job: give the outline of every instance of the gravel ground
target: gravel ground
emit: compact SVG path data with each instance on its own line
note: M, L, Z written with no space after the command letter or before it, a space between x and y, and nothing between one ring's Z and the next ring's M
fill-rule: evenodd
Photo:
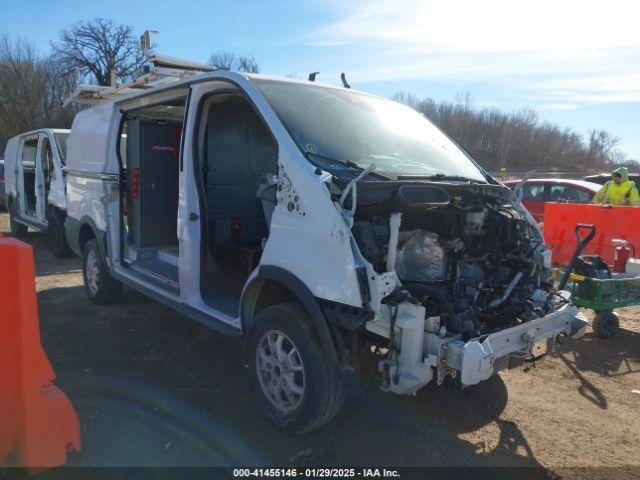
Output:
M31 232L23 239L34 247L42 343L57 375L56 384L66 392L78 412L82 433L83 451L69 455L70 466L328 465L375 466L486 466L537 467L536 477L559 478L629 476L640 473L640 395L631 391L640 389L640 307L620 310L621 330L611 341L599 340L589 331L583 340L566 340L559 352L527 369L512 370L458 393L430 385L413 397L399 397L379 391L374 380L354 388L341 413L325 429L293 438L274 429L257 414L243 362L240 345L127 288L118 304L102 307L90 305L83 291L80 258L57 259L48 250L45 235ZM0 232L8 232L8 215L1 213ZM599 467L627 467L613 470ZM56 477L55 471L43 476Z

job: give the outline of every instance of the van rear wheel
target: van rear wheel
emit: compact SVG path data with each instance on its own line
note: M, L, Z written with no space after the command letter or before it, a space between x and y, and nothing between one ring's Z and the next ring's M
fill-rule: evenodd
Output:
M22 224L17 222L15 219L17 216L16 206L15 202L11 202L9 205L10 227L10 231L14 237L21 237L26 235L28 227Z
M122 284L113 278L110 273L107 266L104 262L100 253L97 241L94 238L85 244L83 251L83 275L85 291L90 301L97 305L102 305L111 303L117 299L121 292L122 288Z
M280 304L266 308L257 314L247 336L247 352L251 378L259 409L276 427L289 433L300 434L320 428L331 420L342 408L345 392L337 367L331 363L319 343L308 315L302 308L295 304Z
M52 213L49 218L48 223L48 227L49 245L52 252L56 257L61 258L68 256L71 252L66 240L63 222L63 220L60 215L56 213Z

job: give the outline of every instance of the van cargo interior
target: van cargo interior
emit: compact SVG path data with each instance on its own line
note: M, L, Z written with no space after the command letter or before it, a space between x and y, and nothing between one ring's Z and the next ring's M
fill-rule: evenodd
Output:
M180 139L182 130L185 100L182 98L166 104L147 107L128 114L121 136L120 154L124 156L122 164L126 172L127 185L124 209L126 213L123 223L125 229L124 262L149 280L173 289L179 290L178 260L179 254L177 234L177 219Z
M275 187L267 183L267 175L277 173L277 146L267 127L248 101L241 95L229 93L213 95L206 100L202 112L200 137L202 178L207 222L202 225L207 247L207 257L205 267L201 273L201 293L208 304L231 315L237 315L241 290L249 274L259 262L263 240L268 236L268 223L275 204Z
M198 134L202 197L201 220L203 249L202 270L193 274L200 276L201 294L207 304L230 315L237 315L241 290L247 277L259 262L263 240L268 234L268 220L275 205L275 186L267 184L267 175L277 173L277 147L265 124L245 98L240 95L226 93L209 96L205 101ZM120 149L127 180L126 196L123 200L125 239L123 257L124 264L159 285L179 291L177 221L179 182L180 143L186 99L182 99L133 111L127 115L121 135Z

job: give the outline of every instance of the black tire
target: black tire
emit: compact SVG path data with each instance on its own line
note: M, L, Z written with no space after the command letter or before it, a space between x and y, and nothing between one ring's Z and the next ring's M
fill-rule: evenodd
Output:
M597 337L601 339L610 339L615 335L619 327L619 320L617 315L613 311L609 310L607 311L603 311L596 314L592 323L592 328Z
M462 384L461 379L461 372L458 372L455 378L448 374L443 380L442 385L448 390L457 394L463 391L466 387Z
M71 252L66 239L62 215L52 212L48 220L48 227L49 245L52 252L56 257L61 258L69 256Z
M11 201L9 205L10 227L11 234L15 237L21 237L27 234L28 227L20 223L16 222L15 218L17 215L15 202Z
M279 304L266 308L257 314L246 338L246 348L252 383L260 412L271 421L274 426L288 433L301 434L320 428L331 420L341 409L346 394L337 366L330 361L320 345L308 314L297 304ZM259 364L268 367L268 363L260 362L260 358L269 358L268 350L269 339L279 339L278 334L283 334L285 338L281 343L285 351L290 346L288 358L292 359L291 351L295 349L293 359L298 358L299 362L289 360L289 364L301 368L303 381L299 381L300 372L287 371L278 369L283 362L274 361L273 371L260 370ZM297 386L302 383L302 395L291 394L297 402L290 401L289 393L283 393L291 382L284 379L287 374L294 382L297 374ZM262 386L271 383L274 389L282 388L279 396L281 401L288 402L289 409L278 408L275 403L276 394L266 392L271 388Z
M117 299L121 292L122 288L122 284L113 278L110 273L107 266L104 262L100 253L97 241L94 238L85 244L83 251L83 275L85 292L92 303L98 305L103 305L111 303Z

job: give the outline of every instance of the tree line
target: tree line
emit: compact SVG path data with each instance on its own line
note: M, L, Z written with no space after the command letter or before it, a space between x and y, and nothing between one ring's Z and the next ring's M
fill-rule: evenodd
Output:
M60 32L58 39L50 42L50 50L46 54L39 51L32 42L22 38L13 39L0 31L0 158L10 137L30 130L47 127L54 128L69 128L78 109L74 104L64 108L61 101L72 93L77 81L103 86L126 83L141 75L143 66L148 63L140 48L138 38L131 27L102 18L79 22ZM252 73L259 73L259 66L253 56L236 54L219 50L211 55L208 63L214 69L242 71Z
M50 43L50 51L44 54L26 39L12 39L0 32L0 156L8 139L17 134L42 127L69 128L78 107L74 106L62 107L62 99L72 93L78 78L84 82L100 85L122 84L139 76L146 61L139 47L138 38L130 26L118 24L108 19L98 18L76 23L61 31L57 39ZM529 110L506 113L494 108L474 108L469 95L461 95L453 102L438 102L431 99L419 99L410 93L397 93L393 99L407 104L431 119L484 167L491 171L528 171L533 169L544 171L556 168L560 170L581 172L607 170L623 160L640 167L637 162L629 161L618 148L619 139L604 130L591 130L584 136L570 129L539 121L536 112ZM258 63L253 56L217 51L211 55L208 62L214 69L243 71L253 73L260 72Z
M458 94L453 102L418 99L414 94L401 92L392 96L394 100L407 104L430 119L445 132L485 169L495 172L528 172L532 170L539 172L557 171L583 173L587 172L610 171L622 162L636 170L640 170L640 162L629 159L618 147L621 140L604 130L589 130L585 136L569 128L562 128L557 125L540 121L535 111L526 109L508 113L495 108L486 107L480 108L474 107L470 94Z

